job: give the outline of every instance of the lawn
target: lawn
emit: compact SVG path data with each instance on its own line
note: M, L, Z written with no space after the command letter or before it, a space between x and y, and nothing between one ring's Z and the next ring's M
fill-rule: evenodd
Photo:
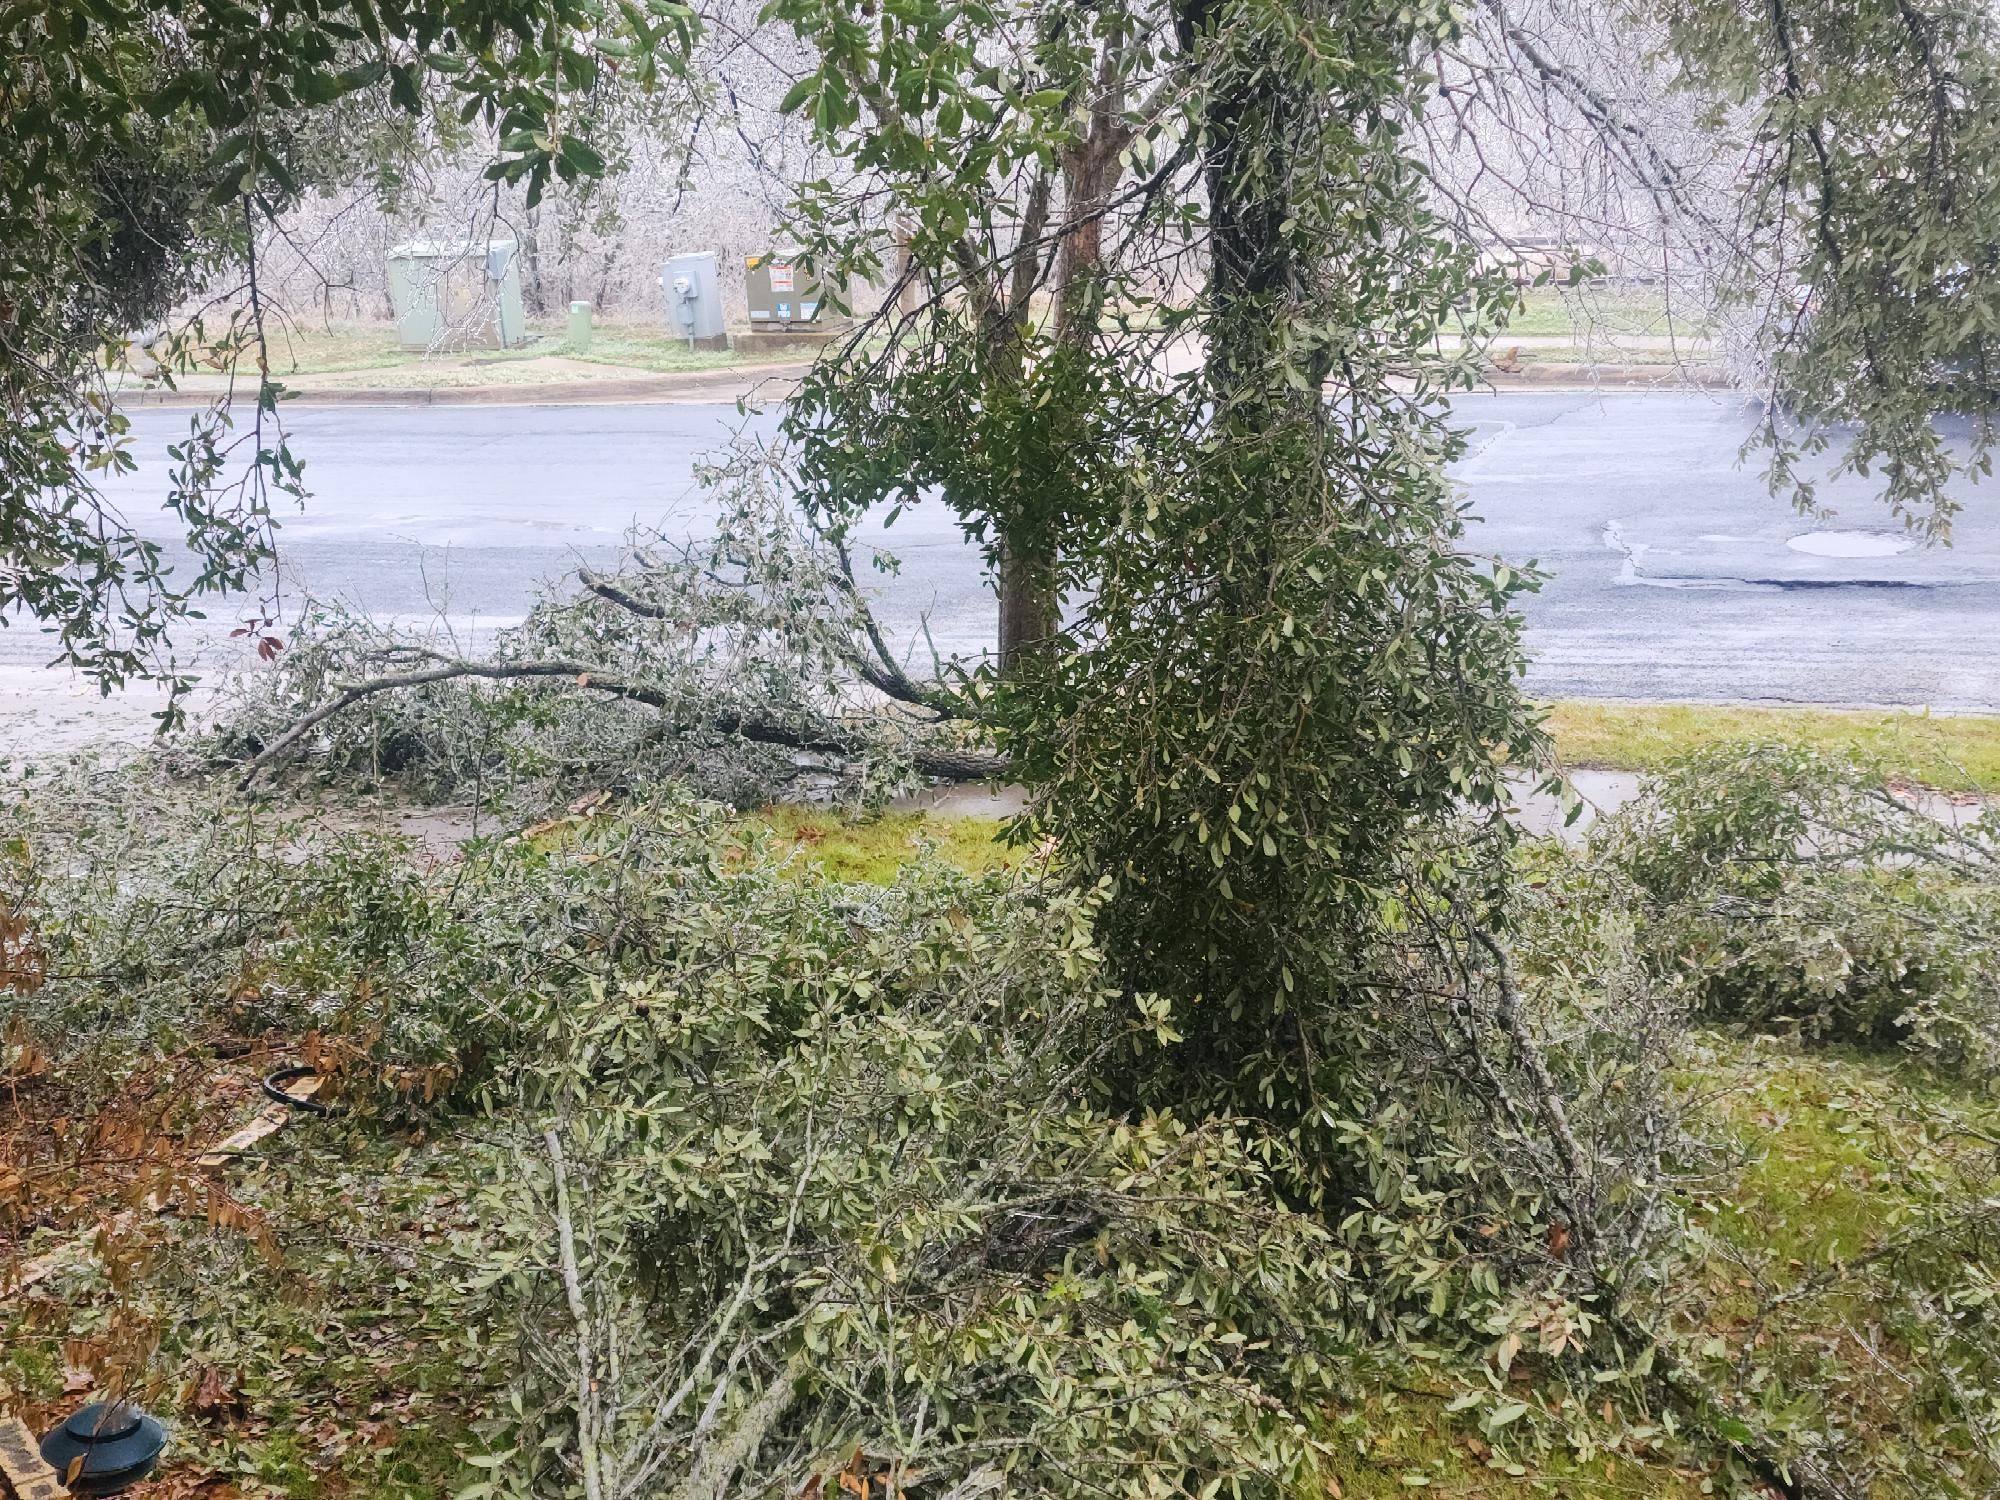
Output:
M1853 710L1571 701L1552 705L1547 722L1563 764L1654 773L1692 751L1729 740L1772 739L1815 747L1831 754L1857 754L1878 762L1886 773L1948 792L2000 793L2000 717L1950 716L1905 710Z
M531 321L528 342L508 350L480 349L434 353L401 349L393 326L387 324L274 322L268 336L273 377L346 374L364 371L406 371L447 366L485 368L552 356L655 373L680 373L732 368L766 359L800 358L797 350L765 351L745 337L738 348L725 352L693 350L661 325L640 321L600 321L586 351L570 348L565 322L553 319Z
M1507 333L1529 336L1587 336L1610 337L1647 335L1698 338L1707 335L1707 324L1684 309L1670 310L1663 290L1651 287L1604 287L1587 285L1572 289L1548 287L1530 289L1524 296L1524 305L1508 324Z
M587 350L571 349L564 319L532 319L527 343L508 350L480 349L432 353L401 349L393 325L378 323L317 323L306 320L273 320L269 332L271 371L274 378L402 371L395 385L432 372L493 371L500 384L509 364L553 357L650 373L673 374L733 368L766 360L796 360L806 356L798 349L764 350L752 336L740 335L728 352L692 350L660 324L645 319L599 319ZM1563 364L1598 363L1615 354L1618 363L1672 364L1675 351L1618 344L1619 339L1673 335L1685 339L1700 339L1703 326L1678 314L1670 318L1661 295L1653 289L1539 289L1527 293L1525 307L1499 336L1494 349L1504 355L1509 337L1575 338L1575 346L1525 348L1520 352L1524 363ZM1700 353L1699 345L1681 352L1684 358Z

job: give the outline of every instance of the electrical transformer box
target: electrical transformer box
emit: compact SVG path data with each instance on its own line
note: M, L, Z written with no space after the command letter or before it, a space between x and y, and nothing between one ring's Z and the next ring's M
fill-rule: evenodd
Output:
M822 318L823 300L821 284L807 269L789 256L759 255L745 258L745 277L749 319L752 331L785 331L804 325L831 323L833 318Z
M388 254L388 279L401 347L407 350L440 351L513 347L524 342L527 336L515 242L497 241L415 241L394 247Z
M677 255L667 261L660 279L670 331L689 340L691 347L723 351L729 347L720 281L719 258L714 252Z

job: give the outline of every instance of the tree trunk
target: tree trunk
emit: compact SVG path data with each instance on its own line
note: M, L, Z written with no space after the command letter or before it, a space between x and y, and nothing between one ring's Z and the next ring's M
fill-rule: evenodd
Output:
M999 571L999 669L1002 676L1012 678L1044 655L1059 626L1058 605L1049 561L1002 541Z
M1207 330L1207 359L1214 384L1253 425L1268 414L1265 404L1288 404L1273 380L1271 357L1281 333L1284 300L1296 275L1284 226L1290 210L1283 191L1289 130L1307 126L1310 115L1270 80L1236 78L1210 93L1204 110L1211 158L1205 177L1209 196L1210 312ZM1224 24L1221 0L1181 0L1177 19L1180 45L1190 55L1211 43L1214 28Z
M1062 165L1065 211L1075 223L1064 235L1057 266L1055 329L1057 341L1067 349L1080 349L1094 339L1103 302L1101 218L1121 172L1119 153L1128 136L1122 123L1123 92L1118 84L1117 39L1107 42L1088 135L1065 155ZM999 667L1003 677L1013 677L1045 655L1061 626L1061 606L1055 557L1026 545L1018 538L1003 539L999 575ZM1022 278L1009 311L1016 326L1028 317L1032 281Z
M523 232L519 236L518 252L522 263L522 288L527 310L536 317L545 316L549 308L539 238L540 210L525 211L523 218Z

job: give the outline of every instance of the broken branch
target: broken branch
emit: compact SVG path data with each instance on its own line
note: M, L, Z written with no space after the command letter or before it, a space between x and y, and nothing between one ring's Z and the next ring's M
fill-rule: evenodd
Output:
M519 662L485 662L441 658L432 666L406 672L381 675L348 685L329 701L302 716L252 759L237 785L246 791L265 767L289 751L317 726L373 696L464 678L492 680L570 679L576 686L664 710L674 706L668 695L653 687L604 674L590 664L562 659ZM852 740L747 717L724 709L699 722L679 726L683 732L706 730L780 748L818 754L855 755L862 748ZM911 762L922 775L949 781L977 781L1004 775L1007 763L999 757L974 751L948 750L919 746L912 751Z

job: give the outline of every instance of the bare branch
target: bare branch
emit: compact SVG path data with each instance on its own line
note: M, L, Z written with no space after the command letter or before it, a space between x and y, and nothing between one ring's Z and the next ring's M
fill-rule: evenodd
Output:
M632 613L651 619L666 619L669 613L663 606L640 599L586 566L578 569L578 579L587 590Z
M556 1201L556 1223L561 1271L570 1313L575 1327L577 1399L576 1404L578 1446L587 1500L603 1500L604 1493L597 1444L598 1404L588 1310L582 1289L570 1203L568 1177L559 1132L552 1126L544 1132L544 1142L551 1163Z

